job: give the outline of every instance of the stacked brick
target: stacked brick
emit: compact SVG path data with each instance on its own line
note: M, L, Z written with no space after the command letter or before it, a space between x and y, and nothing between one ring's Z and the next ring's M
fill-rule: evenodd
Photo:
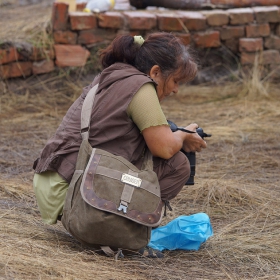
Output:
M0 48L0 78L5 79L10 78L23 77L27 77L33 74L35 75L40 74L51 72L55 69L54 60L55 55L53 49L40 48L32 46L26 43L20 44L18 43L14 45L10 43L8 44L3 44Z
M138 9L144 9L150 6L154 6L174 9L193 10L205 9L209 8L214 9L220 8L218 9L240 8L242 7L265 6L270 6L275 5L280 6L280 0L174 0L170 1L154 0L129 0L132 6L136 7ZM118 1L129 1L127 0L115 0Z
M117 34L145 35L153 31L161 31L172 32L182 39L186 45L190 44L197 48L226 48L240 59L240 65L253 65L257 56L261 63L274 69L280 65L280 8L276 6L261 6L249 8L238 8L223 10L192 11L180 10L148 10L126 11L114 11L98 14L91 14L82 12L83 7L79 6L80 11L74 12L68 12L68 5L64 3L53 3L52 21L54 45L53 50L47 50L48 55L39 59L34 59L34 54L29 61L24 61L16 48L12 47L0 50L0 74L2 78L6 78L44 73L51 71L56 67L80 67L85 65L90 55L90 51L93 46L112 41Z
M265 6L280 5L280 1L278 0L200 0L201 3L202 1L202 5L205 5L209 3L210 2L212 6L220 8L224 8L241 7L260 6Z

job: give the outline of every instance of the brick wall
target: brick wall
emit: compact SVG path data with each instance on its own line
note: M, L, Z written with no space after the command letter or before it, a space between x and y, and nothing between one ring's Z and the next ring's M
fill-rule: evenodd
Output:
M176 9L191 9L195 10L200 9L205 9L209 8L213 9L218 8L226 9L230 8L234 8L258 6L270 6L275 5L280 6L280 0L130 0L131 5L139 9L143 9L149 6L153 6L169 8ZM129 1L127 0L115 0L118 1Z
M109 43L117 34L145 35L152 31L163 31L172 32L182 39L186 45L191 44L196 50L215 50L216 53L220 51L222 57L225 49L235 56L243 67L254 63L256 55L261 56L261 63L272 69L280 66L280 9L277 5L239 8L192 11L182 10L142 10L112 11L100 14L91 14L82 12L83 7L79 6L80 11L68 12L68 5L64 3L54 3L52 15L52 31L54 46L49 49L42 49L26 44L19 45L7 44L0 45L0 77L4 79L47 73L63 67L83 67L88 61L91 49L99 44Z

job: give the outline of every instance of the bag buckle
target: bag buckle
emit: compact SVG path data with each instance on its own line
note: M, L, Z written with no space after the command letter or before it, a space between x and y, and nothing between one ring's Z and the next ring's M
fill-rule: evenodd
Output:
M125 202L121 202L118 209L116 210L121 211L123 211L124 214L128 213L127 212L127 210L128 206L123 204L123 203L127 204Z

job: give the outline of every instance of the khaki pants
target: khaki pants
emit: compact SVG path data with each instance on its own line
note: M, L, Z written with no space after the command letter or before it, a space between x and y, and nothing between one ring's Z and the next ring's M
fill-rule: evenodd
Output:
M161 197L163 201L170 200L176 196L181 190L187 181L190 175L190 164L188 158L181 152L179 152L171 158L167 160L161 159L163 158L159 158L153 157L154 167L154 171L157 173L161 190Z

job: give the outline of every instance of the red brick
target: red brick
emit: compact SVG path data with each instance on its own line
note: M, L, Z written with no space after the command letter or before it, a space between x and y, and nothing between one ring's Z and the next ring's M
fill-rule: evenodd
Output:
M86 49L79 45L55 45L54 48L55 48L56 60L55 62L57 66L61 67L65 67L69 66L76 67L84 66L85 65L90 54L90 52Z
M141 37L145 38L145 32L141 32L134 30L125 30L121 29L117 31L114 37L118 35L123 35L138 36L143 36Z
M180 38L184 44L185 45L189 45L191 42L191 36L190 34L180 33L175 33L173 34L177 36L176 37Z
M85 2L83 3L77 3L76 6L76 11L81 11L82 12L86 7L87 3Z
M0 49L0 65L16 61L19 59L19 55L15 47L10 47L6 49Z
M203 13L206 17L207 24L210 26L220 26L227 25L229 21L229 16L227 12L222 10L214 10L210 11L203 11Z
M97 19L95 15L91 13L81 12L71 12L69 13L71 28L73 30L84 30L93 29L97 27Z
M280 55L279 51L275 50L265 50L264 52L263 50L262 57L262 63L266 65L269 64L280 64Z
M79 33L78 40L78 44L87 45L94 45L94 44L106 41L110 41L114 39L116 35L116 33L112 30L96 29L92 29L94 30L88 30L80 31Z
M98 25L103 28L112 28L119 29L123 28L124 22L124 18L121 12L115 12L111 11L113 12L100 13L98 16Z
M68 30L69 31L57 31L53 33L54 41L57 44L76 44L77 42L77 38L78 36L76 32L72 32Z
M221 8L236 7L247 7L253 5L267 6L276 5L280 6L280 0L239 0L211 0L211 4L213 5L217 5Z
M252 66L255 62L256 58L256 56L260 54L249 52L251 53L246 52L242 52L240 57L240 61L241 65L245 65L252 64Z
M184 24L182 20L182 17L175 13L163 13L161 14L157 14L158 29L164 31L181 31L183 30L183 26Z
M61 2L58 3L56 2L53 3L52 14L52 22L53 30L67 30L68 24L68 9L69 5L65 3Z
M228 40L233 38L237 38L244 37L245 35L245 31L244 26L225 26L219 29L220 33L221 40Z
M254 64L256 59L258 58L259 63L264 65L275 64L280 64L280 56L279 51L275 50L266 50L260 53L252 53L242 52L241 54L241 58L240 60L242 65L250 64Z
M269 22L273 23L278 22L280 21L280 17L279 8L276 6L269 6L265 7L254 7L252 8L255 14L255 16L257 23L267 23Z
M270 28L269 24L251 24L246 26L246 37L265 37L270 35Z
M269 49L273 49L280 50L280 37L271 35L270 37L266 37L265 40L265 45L264 43L265 48Z
M214 47L218 47L221 45L220 38L220 33L217 31L209 31L207 32L200 32L193 34L193 38L195 43L197 47L208 48Z
M178 11L178 15L179 15L181 19L182 16L182 20L187 29L190 30L198 31L205 30L207 27L206 22L206 18L203 14L199 12L186 11Z
M268 67L270 68L270 72L269 74L270 78L275 79L280 79L280 65L274 64L272 64Z
M239 39L239 48L240 52L254 52L263 50L263 39L261 38L241 38L243 39Z
M147 12L124 12L123 15L125 16L127 25L130 30L150 30L156 27L157 25L157 19L155 15Z
M246 24L254 21L254 14L252 9L250 8L241 8L237 9L230 9L226 11L229 13L230 23L232 25L237 25Z
M0 66L0 77L4 79L10 78L21 77L26 77L31 75L32 73L32 62L13 62L8 64Z
M15 43L15 46L18 52L19 56L19 60L26 61L38 61L46 59L53 59L54 57L54 52L53 48L47 49L48 48L38 47L33 46L30 44L25 42L23 43Z
M53 48L49 49L40 48L36 47L33 47L32 53L30 57L31 60L34 61L38 61L43 60L45 59L50 60L54 59L55 55L54 50Z
M234 53L238 53L239 49L239 39L237 38L232 38L227 40L226 41L225 39L224 44L227 48L228 49L232 52Z
M52 60L42 60L44 61L34 62L33 61L32 70L32 71L34 75L48 73L53 71L54 69L54 61Z
M276 28L275 33L277 36L280 36L280 24L278 24Z

